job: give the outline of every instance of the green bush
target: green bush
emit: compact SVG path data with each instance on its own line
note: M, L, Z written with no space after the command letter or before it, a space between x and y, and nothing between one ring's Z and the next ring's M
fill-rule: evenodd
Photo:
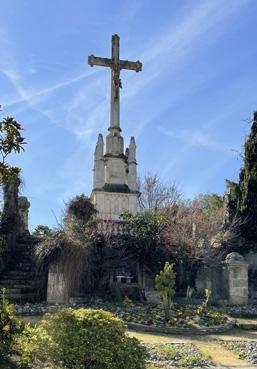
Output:
M166 262L164 268L155 278L155 286L163 305L164 309L165 319L168 321L170 317L170 311L173 295L174 297L175 291L175 286L176 274L173 269L174 268L174 264L169 264L171 263Z
M34 328L28 327L24 333L20 338L18 344L19 351L21 355L21 361L26 364L34 363L38 367L43 363L47 363L54 368L81 369L87 368L96 369L145 369L145 364L146 352L145 348L140 345L138 339L127 337L125 333L126 327L122 321L108 312L102 310L84 309L75 310L68 308L57 313L51 314L47 314L38 327Z
M13 353L14 347L15 339L19 333L23 330L24 324L17 319L15 314L15 310L12 304L10 304L6 298L5 293L4 289L0 291L1 296L0 301L0 360L4 358Z

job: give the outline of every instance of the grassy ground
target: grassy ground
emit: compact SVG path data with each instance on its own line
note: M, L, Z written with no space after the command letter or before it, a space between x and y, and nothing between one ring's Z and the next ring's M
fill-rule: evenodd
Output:
M240 369L249 368L255 368L255 366L251 364L246 360L239 359L234 352L228 350L218 343L218 339L224 340L231 341L231 339L236 340L252 340L256 341L257 337L257 332L253 331L246 331L238 329L234 329L224 334L205 336L196 336L186 337L157 334L152 334L142 333L130 331L128 334L137 338L141 341L147 343L159 344L162 343L192 343L205 354L209 355L215 365L220 366L224 366L227 368L235 368Z

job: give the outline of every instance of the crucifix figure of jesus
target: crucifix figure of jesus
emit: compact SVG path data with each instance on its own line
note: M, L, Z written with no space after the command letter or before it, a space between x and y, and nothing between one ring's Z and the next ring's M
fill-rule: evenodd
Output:
M122 86L120 77L120 73L121 69L133 70L137 72L142 71L142 64L139 60L135 62L126 60L119 60L119 36L116 34L112 36L112 58L108 58L96 57L93 55L88 56L88 63L91 67L95 66L102 66L111 68L111 101L110 124L111 128L118 128L120 131L120 89Z

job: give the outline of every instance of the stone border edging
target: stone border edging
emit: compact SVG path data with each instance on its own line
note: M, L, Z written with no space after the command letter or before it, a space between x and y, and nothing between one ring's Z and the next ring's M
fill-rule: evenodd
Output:
M257 330L257 323L241 323L236 321L236 327L241 329L248 330Z
M233 319L229 319L225 324L217 325L218 326L209 327L201 328L203 327L195 328L188 328L166 327L159 327L141 324L137 323L133 323L125 322L126 326L127 324L128 329L141 332L147 332L171 334L175 334L196 335L206 335L225 332L233 328L236 324L234 320Z

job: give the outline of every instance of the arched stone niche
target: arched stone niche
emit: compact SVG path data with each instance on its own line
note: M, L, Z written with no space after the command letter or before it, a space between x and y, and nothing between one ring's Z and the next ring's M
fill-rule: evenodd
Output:
M248 303L248 264L242 255L236 252L231 252L233 253L228 254L226 258L225 263L227 265L228 285L229 290L228 296L229 294L229 304L234 305L243 305Z

